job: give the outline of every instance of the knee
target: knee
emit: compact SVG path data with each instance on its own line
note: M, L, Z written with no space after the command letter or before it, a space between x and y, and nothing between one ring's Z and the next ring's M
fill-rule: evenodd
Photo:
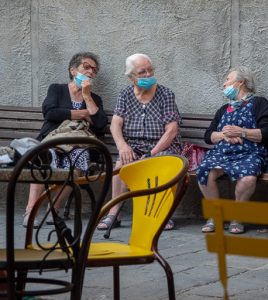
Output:
M240 198L242 194L246 193L250 193L254 192L256 185L257 177L255 176L247 176L238 180L237 185L236 183L235 194L236 198Z
M246 186L248 187L252 187L256 185L257 177L255 176L244 176L246 177L242 177L239 181L240 185Z

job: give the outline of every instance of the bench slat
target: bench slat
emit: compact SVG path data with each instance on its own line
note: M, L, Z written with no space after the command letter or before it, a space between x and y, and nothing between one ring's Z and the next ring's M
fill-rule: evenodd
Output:
M10 120L4 119L5 120L1 120L1 126L0 124L1 130L8 129L17 129L21 130L21 129L25 130L26 129L38 132L38 134L40 130L43 123L43 121L34 121L30 120L24 121L18 121L14 122L14 120ZM1 136L1 132L0 134Z

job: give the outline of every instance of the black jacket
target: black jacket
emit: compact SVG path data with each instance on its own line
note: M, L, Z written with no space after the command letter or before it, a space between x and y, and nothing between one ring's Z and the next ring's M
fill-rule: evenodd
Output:
M257 128L261 129L262 137L262 142L261 142L267 149L268 147L268 102L266 98L262 97L255 97L255 101L253 104L253 114L256 118ZM217 131L217 127L221 119L227 108L228 104L224 104L216 113L215 116L210 125L208 129L206 130L204 138L206 143L208 144L212 144L211 137L212 132Z
M68 84L51 84L48 89L47 95L43 103L42 108L44 119L44 123L37 138L39 141L46 137L47 134L57 128L64 120L71 119L71 110L73 109L69 91ZM107 124L108 123L108 119L104 112L101 98L97 94L91 93L93 99L99 109L95 115L91 115L91 119L93 123L90 128L96 135L100 135ZM84 101L81 108L81 109L85 109L87 107Z

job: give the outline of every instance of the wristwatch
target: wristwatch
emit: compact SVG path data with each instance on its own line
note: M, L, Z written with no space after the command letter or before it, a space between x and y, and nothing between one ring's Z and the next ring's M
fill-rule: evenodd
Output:
M241 133L241 137L244 138L246 138L246 130L243 129Z

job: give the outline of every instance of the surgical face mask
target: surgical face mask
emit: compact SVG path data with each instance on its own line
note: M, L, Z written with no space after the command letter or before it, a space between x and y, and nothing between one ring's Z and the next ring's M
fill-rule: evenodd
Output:
M226 87L223 92L224 93L224 97L225 96L231 100L236 100L240 90L237 88L233 87L233 85Z
M77 87L80 88L81 88L81 85L82 81L92 79L87 76L78 72L76 73L78 74L74 77L74 81Z
M149 90L153 85L157 83L157 81L155 77L145 77L143 78L137 78L137 86L144 89Z
M244 100L240 99L242 100L238 100L234 101L236 100L231 100L229 103L229 104L235 111L237 109L243 104Z

